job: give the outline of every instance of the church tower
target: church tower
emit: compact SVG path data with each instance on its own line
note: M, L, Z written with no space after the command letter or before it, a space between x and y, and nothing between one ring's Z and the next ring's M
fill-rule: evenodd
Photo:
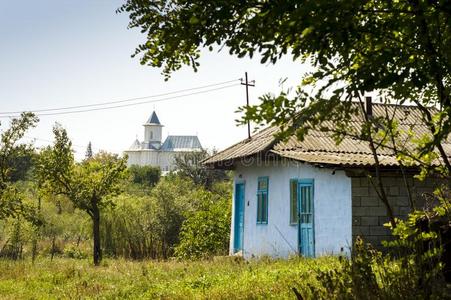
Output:
M152 114L149 118L145 124L143 124L144 128L144 141L143 143L146 149L158 149L161 147L162 137L162 129L163 125L161 125L159 120L154 110Z

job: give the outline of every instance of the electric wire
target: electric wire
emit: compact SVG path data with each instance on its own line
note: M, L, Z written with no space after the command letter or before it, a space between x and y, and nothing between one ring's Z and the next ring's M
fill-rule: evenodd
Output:
M43 112L47 112L65 110L75 109L82 108L99 106L115 104L129 102L151 98L156 98L180 93L212 87L222 85L240 80L235 78L234 80L230 80L196 87L178 90L170 92L151 95L138 97L129 98L115 101L109 101L90 104L74 106L63 107L55 108L50 108L31 110L36 113ZM23 111L11 111L7 112L0 112L0 115L8 115L19 114Z
M180 98L211 92L228 88L234 87L239 85L239 83L223 86L217 88L199 91L186 94L178 95L170 97L160 98L162 99L149 100L137 102L118 105L92 108L88 109L78 110L65 111L36 114L37 117L44 116L63 115L67 114L82 113L87 112L104 110L120 108L139 105L167 101ZM19 117L19 115L0 115L0 118L10 118ZM141 97L143 99L150 97ZM125 101L124 99L120 101ZM32 111L35 112L37 111ZM21 112L16 112L19 113Z

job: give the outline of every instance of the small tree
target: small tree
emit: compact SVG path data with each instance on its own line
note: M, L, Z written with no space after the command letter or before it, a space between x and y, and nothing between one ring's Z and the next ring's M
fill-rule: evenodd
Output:
M65 195L72 201L75 207L84 211L89 215L92 221L93 239L93 259L95 265L99 265L102 257L100 241L100 214L101 208L112 204L109 200L111 196L118 194L121 190L120 182L125 177L126 163L124 158L119 158L115 155L107 155L104 153L99 157L95 156L91 159L79 163L75 163L70 141L65 130L58 125L56 125L53 130L55 137L55 141L53 147L48 147L41 152L37 168L37 172L44 183L43 187L49 192L58 195Z
M91 159L93 156L92 146L91 141L89 141L86 151L85 155L85 159Z
M38 121L38 118L32 113L22 113L20 117L11 120L10 127L2 132L0 142L0 219L3 219L7 217L23 214L27 217L31 217L30 212L32 211L27 210L22 202L21 195L13 184L15 172L16 171L15 164L18 157L20 157L31 154L33 150L32 145L22 144L18 144L19 140L23 137L25 133L30 127L34 127Z
M226 180L228 178L226 172L223 170L209 169L204 166L201 162L210 156L207 151L203 150L198 152L190 152L179 155L175 157L175 163L177 171L177 174L184 178L188 178L193 181L197 185L201 185L207 189L211 189L211 188L215 182L222 181Z

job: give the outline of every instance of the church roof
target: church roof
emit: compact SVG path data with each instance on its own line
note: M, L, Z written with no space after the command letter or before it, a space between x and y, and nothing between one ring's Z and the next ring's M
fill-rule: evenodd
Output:
M141 148L141 144L138 139L135 139L135 140L131 146L130 145L130 150L136 150Z
M202 147L199 140L197 136L181 136L169 135L166 139L162 146L159 150L166 151L185 151L200 150L203 148Z
M159 120L157 116L155 111L153 111L152 114L147 121L146 124L156 124L161 125Z

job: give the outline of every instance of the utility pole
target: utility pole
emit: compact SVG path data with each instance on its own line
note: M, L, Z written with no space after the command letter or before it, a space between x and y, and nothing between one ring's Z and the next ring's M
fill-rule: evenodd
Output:
M249 82L248 79L248 75L246 71L245 74L245 80L241 79L241 85L245 85L246 87L246 106L249 107L249 93L248 88L249 86L254 87L255 87L255 80L253 80ZM250 121L248 121L248 137L250 140L251 136L250 125Z

